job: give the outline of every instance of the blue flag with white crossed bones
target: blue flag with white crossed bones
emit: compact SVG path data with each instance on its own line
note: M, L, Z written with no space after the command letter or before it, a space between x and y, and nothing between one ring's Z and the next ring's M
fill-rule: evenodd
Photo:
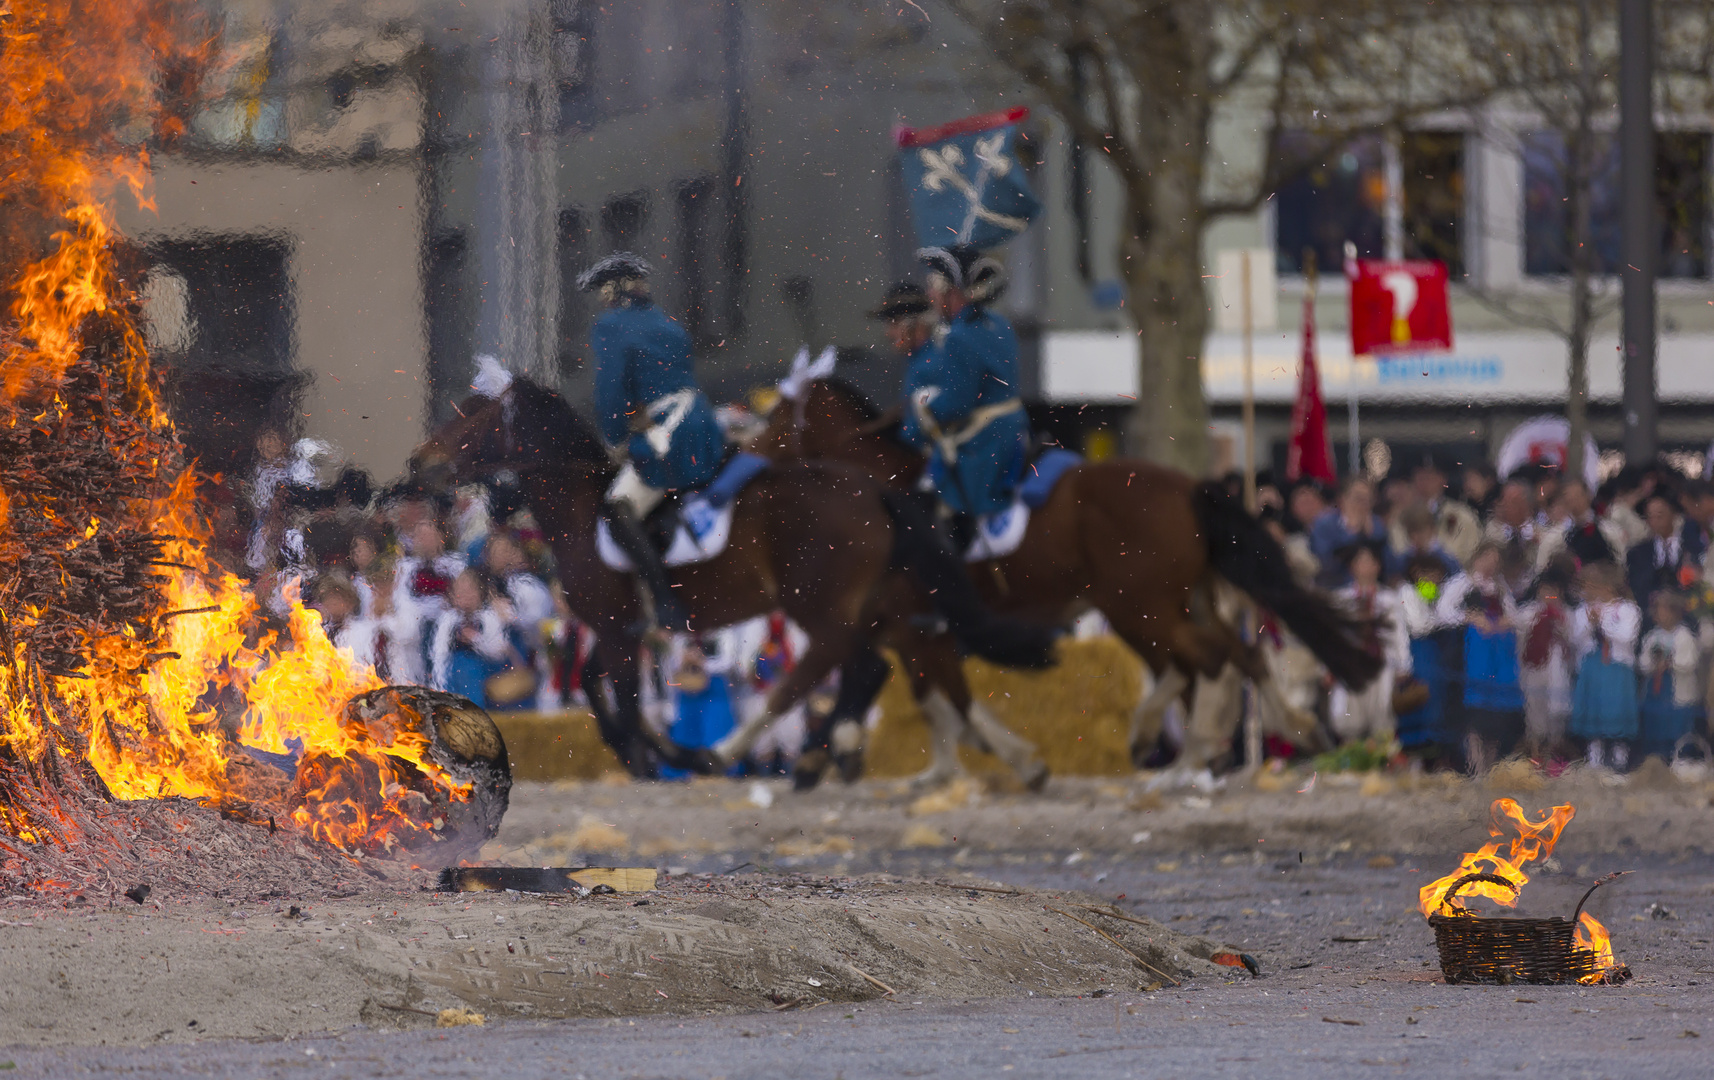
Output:
M965 242L984 250L1003 244L1026 229L1042 207L1028 186L1023 169L1013 150L1019 124L1028 117L1028 109L1022 107L970 117L932 128L920 129L901 128L896 134L905 180L910 190L912 212L921 245L941 248Z

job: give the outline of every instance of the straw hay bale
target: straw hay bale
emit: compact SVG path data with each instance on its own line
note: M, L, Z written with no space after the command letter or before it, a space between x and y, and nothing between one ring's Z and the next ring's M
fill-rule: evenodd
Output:
M1060 644L1060 665L1044 672L1012 672L972 658L964 666L973 694L1016 733L1036 744L1049 767L1058 775L1130 776L1132 771L1127 745L1130 713L1138 699L1143 677L1141 662L1113 636ZM490 714L504 737L516 781L592 780L623 772L615 754L601 741L592 715L581 711L557 715L499 711ZM927 725L912 698L896 657L892 657L894 671L879 700L883 718L868 739L866 776L898 779L924 770L929 764ZM963 747L964 763L992 790L1008 790L1013 778L1003 765L992 757Z
M601 739L592 715L585 710L554 715L525 712L494 712L489 714L501 732L510 756L513 778L517 781L595 780L613 771L624 772L616 756Z
M966 661L965 670L973 695L1018 735L1035 743L1050 768L1058 775L1130 776L1132 770L1128 747L1129 719L1143 685L1142 663L1117 638L1109 637L1061 643L1059 666L1039 673L1004 670L977 658ZM911 695L897 658L892 657L894 672L879 701L883 716L868 740L866 774L875 777L905 777L924 770L930 763L927 726ZM983 778L1007 771L995 758L963 747L960 753L967 767Z

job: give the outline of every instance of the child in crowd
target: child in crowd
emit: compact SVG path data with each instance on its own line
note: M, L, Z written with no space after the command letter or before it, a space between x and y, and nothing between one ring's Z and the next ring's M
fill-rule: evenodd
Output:
M1403 507L1398 517L1399 531L1404 535L1407 546L1405 550L1391 552L1389 571L1392 577L1404 576L1406 564L1414 559L1426 558L1438 561L1443 569L1442 579L1449 579L1460 571L1460 564L1441 546L1435 516L1425 504L1416 503Z
M1670 591L1659 591L1652 596L1650 604L1654 627L1644 636L1639 654L1643 686L1640 714L1639 756L1658 756L1670 761L1680 738L1694 730L1700 711L1700 650L1696 635L1685 624L1687 606L1684 596Z
M378 627L374 620L365 618L360 613L361 600L356 590L343 574L333 571L319 577L314 586L312 607L321 615L323 629L330 641L338 648L349 651L359 663L375 667Z
M1473 553L1466 572L1449 581L1440 602L1439 615L1447 622L1464 626L1462 654L1465 764L1472 773L1484 772L1494 761L1513 753L1524 733L1524 700L1519 680L1516 604L1501 572L1502 548L1494 541L1485 541Z
M446 552L444 536L438 524L431 520L415 523L410 532L410 554L398 560L395 575L395 607L402 611L410 607L425 622L437 620L448 608L447 594L451 583L457 575L465 569L466 561L462 555Z
M1446 565L1442 559L1430 553L1412 556L1404 568L1405 581L1397 591L1397 614L1401 630L1408 638L1411 678L1427 690L1427 699L1419 706L1397 716L1397 734L1402 750L1417 756L1430 755L1443 739L1446 695L1448 679L1442 656L1445 625L1435 608L1447 576Z
M1384 745L1391 742L1396 731L1391 701L1398 676L1410 674L1411 660L1408 639L1400 623L1398 593L1379 585L1385 546L1378 540L1360 540L1340 549L1339 554L1352 583L1336 591L1335 596L1354 616L1368 624L1369 647L1383 658L1384 666L1380 675L1363 691L1352 691L1339 684L1333 688L1330 701L1330 723L1336 735L1345 743L1371 737Z
M542 712L559 711L560 695L553 682L546 637L556 617L555 599L546 582L533 572L523 548L514 535L505 530L496 530L489 533L482 550L482 562L508 602L511 628L538 677L535 707Z
M422 643L422 625L410 609L402 611L395 606L394 564L381 563L372 579L372 609L370 617L377 627L377 635L374 651L377 674L388 682L401 685L426 685L427 672Z
M1636 738L1639 722L1635 657L1642 616L1636 604L1631 600L1622 573L1613 563L1596 563L1584 567L1578 575L1585 603L1572 614L1573 637L1580 657L1569 727L1573 735L1586 741L1589 765L1598 768L1607 767L1609 747L1613 766L1623 770L1629 759L1628 740Z
M1557 561L1536 581L1533 598L1521 608L1522 648L1520 681L1525 697L1525 752L1538 761L1561 752L1572 704L1572 678L1575 666L1568 595L1572 573Z
M350 543L349 555L351 567L351 583L360 600L360 614L366 618L373 618L375 614L374 585L373 578L380 568L380 545L375 535L367 530L359 530L353 537Z
M455 576L447 590L447 608L436 618L430 653L434 688L460 695L485 708L489 707L488 680L507 668L513 651L507 638L505 621L490 603L487 588L479 573L473 569L464 569Z

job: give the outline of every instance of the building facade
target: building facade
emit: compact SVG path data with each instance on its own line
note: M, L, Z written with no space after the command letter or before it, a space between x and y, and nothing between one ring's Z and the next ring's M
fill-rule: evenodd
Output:
M383 480L395 475L430 421L450 414L482 352L587 402L591 305L571 284L578 271L611 251L634 250L655 263L657 299L692 332L703 380L716 397L735 400L778 379L799 346L839 346L846 373L876 396L891 396L900 370L862 314L893 279L913 273L914 238L890 133L1030 100L939 5L792 4L777 0L501 0L478 7L449 0L224 0L223 59L189 140L156 159L157 213L129 212L122 223L153 266L143 286L156 351L171 372L183 425L207 461L237 464L260 422L324 438ZM1208 298L1218 317L1203 362L1223 464L1278 456L1296 383L1306 248L1326 267L1317 294L1320 357L1336 444L1345 444L1346 403L1356 398L1359 441L1485 454L1515 421L1564 403L1565 342L1496 306L1494 296L1524 297L1551 315L1564 291L1563 223L1556 218L1555 145L1522 116L1493 111L1354 142L1313 165L1254 214L1219 222L1207 234ZM1054 117L1039 111L1028 124L1028 168L1045 213L1006 253L1013 282L1005 301L1023 339L1025 395L1039 424L1092 453L1108 452L1138 387L1135 336L1123 311L1115 227L1119 193L1099 154L1077 148ZM1664 444L1703 447L1714 437L1714 290L1710 290L1709 123L1675 119L1660 142L1664 220L1660 364ZM1453 271L1455 347L1449 355L1352 360L1340 263L1348 241L1364 256L1442 257ZM1219 270L1241 248L1272 269L1272 283L1256 299L1257 446L1240 446L1241 341ZM1616 321L1607 315L1590 352L1595 433L1605 443L1618 441ZM1604 269L1616 258L1614 200L1596 201ZM1230 168L1252 167L1257 148L1237 140Z

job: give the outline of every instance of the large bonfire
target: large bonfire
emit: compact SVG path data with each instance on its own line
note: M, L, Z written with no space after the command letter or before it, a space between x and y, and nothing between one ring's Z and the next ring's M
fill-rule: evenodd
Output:
M419 808L425 783L455 801L462 788L423 758L429 746L421 732L339 721L351 696L380 687L378 678L330 645L315 614L293 602L288 633L269 632L247 585L216 564L197 495L198 477L174 433L139 327L137 299L119 264L111 201L134 197L148 209L149 153L183 133L187 109L214 51L212 30L187 0L6 0L0 7L0 210L5 216L0 272L9 300L0 377L0 879L14 883L113 884L107 868L164 847L183 850L187 824L139 826L142 808L189 804L125 802L182 798L250 823L263 842L327 841L341 854L406 847L441 824ZM296 779L247 755L240 745L315 761L314 780ZM355 787L378 792L377 804L353 808L338 793ZM84 850L107 854L106 862L59 857ZM346 765L359 781L339 782Z

